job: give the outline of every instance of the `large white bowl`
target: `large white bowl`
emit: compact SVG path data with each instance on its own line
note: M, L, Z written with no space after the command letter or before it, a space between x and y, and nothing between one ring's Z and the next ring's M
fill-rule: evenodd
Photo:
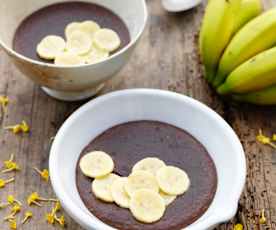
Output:
M20 23L28 16L39 9L52 4L64 2L70 2L73 0L3 0L0 5L0 46L10 57L19 70L27 77L37 84L43 87L44 91L51 96L61 100L71 101L84 99L92 96L100 90L105 82L114 76L128 61L135 47L145 28L148 15L145 0L81 0L74 0L97 4L106 7L118 15L125 23L129 30L131 38L131 42L125 47L104 61L96 64L73 66L62 66L40 62L40 61L33 60L18 53L13 48L13 40L15 32ZM74 15L71 19L74 20Z
M237 210L238 201L245 183L246 171L245 155L241 144L235 133L230 127L219 115L209 108L198 101L182 95L166 91L147 89L134 89L115 92L100 97L88 103L75 112L64 124L59 131L52 146L49 163L50 173L52 184L55 192L63 207L73 219L86 229L92 230L114 229L102 222L90 213L81 200L75 182L75 173L77 161L81 152L90 141L106 130L116 125L132 121L141 120L151 120L169 123L190 133L205 146L214 161L217 170L218 178L218 188L214 199L211 205L204 215L194 223L185 229L190 230L195 230L212 229L217 225L230 219L234 216Z

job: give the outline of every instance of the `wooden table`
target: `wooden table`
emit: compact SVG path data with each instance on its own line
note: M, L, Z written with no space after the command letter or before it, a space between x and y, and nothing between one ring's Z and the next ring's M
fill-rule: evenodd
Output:
M201 68L198 62L196 39L204 9L204 5L185 13L177 14L168 14L162 9L159 1L148 0L150 16L147 28L139 45L127 66L107 85L102 94L115 90L141 87L166 89L188 95L206 104L222 115L238 134L246 151L248 170L247 182L240 203L239 211L236 216L231 222L224 224L217 228L221 230L228 229L233 229L233 224L239 222L243 223L246 229L276 229L276 152L272 148L256 143L255 136L260 128L269 135L276 131L276 107L268 107L264 108L245 105L231 105L219 99L206 83L202 76ZM53 197L54 195L50 185L42 181L33 170L32 167L47 168L49 152L51 144L50 138L54 136L61 125L70 114L85 102L67 103L54 100L43 93L40 88L22 76L15 68L5 54L1 50L0 67L0 95L7 95L11 101L8 108L8 112L0 121L0 161L8 159L11 153L15 153L16 159L22 170L15 175L16 181L0 191L0 199L4 200L8 194L12 194L22 201L26 200L26 196L35 190L44 197ZM34 212L34 217L30 222L19 229L32 230L56 229L45 222L45 213L50 211L51 205L46 205L41 208L33 207L29 208ZM19 122L24 119L31 125L31 134L16 136L2 129L2 127ZM258 226L258 215L261 209L265 209L268 224ZM0 229L10 229L2 220L9 210L0 210ZM73 230L82 229L66 215L68 229ZM266 9L276 4L276 0L265 0Z

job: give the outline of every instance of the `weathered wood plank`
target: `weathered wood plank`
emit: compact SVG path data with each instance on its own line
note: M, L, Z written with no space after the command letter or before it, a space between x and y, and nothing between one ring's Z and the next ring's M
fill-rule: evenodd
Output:
M235 223L242 222L246 229L276 229L276 155L273 149L256 143L255 137L260 127L266 133L271 135L276 128L276 108L263 108L251 106L237 106L221 101L208 86L202 77L202 72L198 61L196 39L204 9L203 5L198 8L182 14L168 14L162 8L159 1L148 0L148 4L150 12L150 17L147 28L139 45L127 66L109 83L102 93L106 93L114 90L140 87L165 89L185 94L200 100L221 114L232 126L242 140L247 155L248 171L247 183L241 200L238 214L232 221L217 228L221 230L232 230ZM0 190L0 200L5 199L8 194L12 194L23 201L29 193L36 191L43 196L49 197L54 196L52 189L35 174L31 167L47 168L50 145L50 138L55 135L59 127L70 114L84 102L76 103L64 103L50 98L43 93L38 86L34 86L33 83L24 78L12 65L4 53L0 50L0 94L8 95L12 99L7 113L0 122L0 127L19 122L24 119L31 124L32 129L30 135L16 136L0 128L0 162L9 158L10 153L15 153L17 162L21 165L21 172L16 174L16 183L8 185L5 189ZM31 207L35 214L33 221L18 229L35 230L56 229L45 222L44 214L52 208L48 205L42 208ZM266 211L267 217L267 224L261 226L257 225L259 212L263 207ZM82 229L67 216L68 229L75 230ZM0 213L0 223L1 229L8 229L8 225L2 222L2 218L8 213L3 209ZM276 0L265 0L266 8L276 5Z

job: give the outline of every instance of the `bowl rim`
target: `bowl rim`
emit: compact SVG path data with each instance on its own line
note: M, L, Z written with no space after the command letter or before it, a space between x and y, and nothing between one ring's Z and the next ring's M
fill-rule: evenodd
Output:
M57 161L59 144L59 140L63 139L72 123L80 117L84 113L91 109L96 105L100 104L115 97L122 96L127 96L135 94L138 95L151 95L167 97L177 100L181 100L187 104L194 106L208 114L216 120L223 127L224 131L236 147L239 158L238 166L240 178L236 183L235 188L231 195L231 198L224 204L227 209L223 210L219 209L215 209L213 214L202 220L200 222L196 221L191 226L187 226L184 230L197 230L208 229L233 218L237 210L239 200L246 182L246 160L244 151L241 143L237 135L227 122L217 113L206 105L194 99L184 95L164 90L139 88L137 89L128 89L112 92L97 98L87 103L74 112L64 123L59 130L53 143L50 151L49 164L50 177L54 192L55 192L63 207L70 216L82 226L87 229L91 229L91 225L86 223L87 222L83 220L87 218L91 219L92 218L73 202L67 194L65 190L59 182ZM114 229L111 226L107 228L106 225L99 220L91 220L93 223L93 229Z
M146 27L149 15L148 10L146 3L146 0L140 0L143 6L144 16L143 23L141 27L136 35L127 45L117 52L113 54L103 61L97 63L91 64L83 64L71 66L62 65L58 65L51 63L46 63L32 59L21 54L17 52L12 48L10 48L1 38L0 41L0 46L5 50L11 55L21 60L29 63L34 65L38 65L44 67L55 68L72 69L92 66L96 66L104 63L116 58L118 56L119 56L124 53L137 43L139 39L142 35Z

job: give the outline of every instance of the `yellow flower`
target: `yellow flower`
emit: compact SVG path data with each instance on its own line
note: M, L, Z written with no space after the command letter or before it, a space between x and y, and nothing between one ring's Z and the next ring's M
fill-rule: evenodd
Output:
M4 107L6 107L7 106L9 102L9 98L6 96L0 96L0 104Z
M17 204L13 206L12 209L12 213L16 214L17 213L21 211L21 206Z
M51 213L47 213L46 215L46 219L49 224L54 224L55 220L55 215L54 215Z
M61 210L61 205L59 201L57 201L54 208L53 209L54 213L55 213Z
M55 214L55 220L58 222L61 227L65 227L65 219L63 215L62 215L58 218Z
M33 192L35 193L30 194L28 198L27 197L27 201L28 205L30 205L34 204L40 206L42 205L38 202L40 201L55 202L56 202L59 200L50 198L49 199L45 198L39 196L37 192Z
M15 155L11 154L10 159L6 161L4 161L4 165L5 169L1 171L3 172L1 173L8 173L6 172L16 171L20 170L20 167L16 164L18 163L14 162L14 156Z
M47 183L49 180L49 171L47 169L43 169L42 171L35 167L34 166L34 170L38 173L39 173L39 174L43 180L45 180Z
M9 204L13 204L16 203L21 206L22 206L22 203L16 199L15 199L13 195L8 195L7 200Z
M32 218L33 214L31 211L26 211L24 215L24 218L21 223L24 224L31 218Z
M17 229L17 225L16 220L9 220L9 225L10 229L16 230Z
M4 188L6 185L7 184L12 182L16 179L13 178L11 178L7 180L0 179L0 188Z
M276 134L273 134L272 139L274 141L276 141Z
M240 224L236 224L234 227L234 230L243 230L243 225L239 223Z
M265 224L266 222L265 211L266 210L262 209L260 214L259 221L260 224Z
M8 126L3 129L10 130L15 134L21 133L22 132L27 133L31 130L30 129L27 123L23 120L20 124L17 124L12 126Z
M270 138L264 135L263 136L262 130L259 130L259 133L256 138L259 142L265 145L269 145L274 148L276 149L276 145L273 143L272 143Z

